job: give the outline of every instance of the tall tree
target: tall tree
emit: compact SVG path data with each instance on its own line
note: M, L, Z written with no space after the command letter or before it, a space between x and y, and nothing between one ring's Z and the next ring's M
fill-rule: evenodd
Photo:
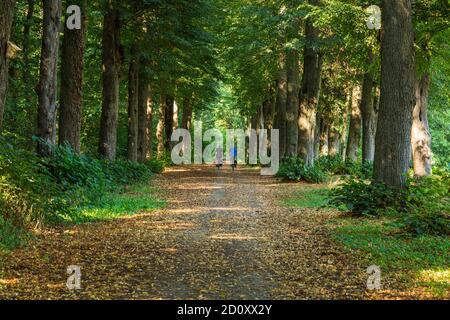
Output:
M36 126L36 107L33 101L33 92L29 88L33 87L31 75L30 70L31 65L30 62L30 35L33 22L36 0L28 0L27 5L27 11L26 18L23 31L23 44L22 42L23 50L23 89L25 96L25 102L27 106L28 118L29 120L27 136L30 137L30 142L32 141L31 138L35 132Z
M287 91L287 83L286 60L286 53L282 52L279 58L277 86L276 107L276 113L275 128L279 128L279 154L280 160L284 158L286 150L286 113Z
M413 111L412 121L411 140L414 174L415 176L420 177L431 175L432 168L431 163L431 137L427 114L428 104L428 95L430 84L429 74L425 73L416 82L415 90L416 102Z
M81 10L81 23L80 28L74 28L68 23L72 16L67 15L64 31L64 36L62 46L61 75L60 103L59 126L59 143L63 144L67 143L72 147L75 152L80 153L80 138L82 115L83 93L84 49L85 51L85 32L87 3L86 0L77 0L70 3L78 5Z
M415 66L414 33L412 22L412 11L411 0L382 0L382 18L383 22L381 52L381 91L379 117L377 128L374 168L374 180L391 186L402 187L406 186L406 176L411 156L411 136L412 114L415 102L414 88L415 84Z
M39 105L38 110L38 135L45 143L38 143L37 150L39 154L45 156L51 153L49 146L56 143L56 125L57 103L57 74L58 58L60 21L62 12L62 0L43 0L43 7L44 12L43 23L43 31L40 70L40 79L37 89Z
M298 144L298 152L307 165L313 165L314 161L314 148L316 119L316 115L320 89L322 62L322 57L318 52L317 48L318 34L318 30L314 26L312 20L308 18L305 25L305 34L306 42L304 50L303 76L300 94L298 117L298 131L299 135ZM317 6L321 2L318 0L309 0L309 4Z
M129 161L136 162L138 159L138 131L139 127L138 122L139 93L139 57L138 48L136 43L134 43L131 48L130 53L130 57L128 79L128 140L127 157Z
M286 55L287 83L287 91L286 114L286 144L285 157L297 156L298 140L298 130L299 128L296 120L298 119L298 98L299 76L299 51L293 48L288 48Z
M353 88L352 95L352 99L350 117L350 122L346 153L346 160L352 161L356 161L358 156L358 152L361 138L361 126L362 122L361 113L361 87L362 86L358 85Z
M363 137L362 144L362 158L364 162L368 162L372 163L374 159L375 145L375 140L377 117L377 113L374 104L374 78L370 70L367 70L364 75L362 88L361 99L362 127L362 133ZM367 61L369 65L372 63L372 53L373 52L369 51Z
M165 126L166 114L166 96L164 92L164 87L162 84L161 87L159 106L158 117L159 117L157 127L156 133L157 143L158 141L157 148L157 155L158 157L162 157L164 155L165 149L164 133L166 125Z
M165 108L166 106L165 115L165 123L164 121L165 127L165 146L164 146L166 151L170 151L172 143L171 140L174 124L174 113L175 101L173 96L171 95L167 95L166 99Z
M7 52L14 16L15 0L2 0L0 3L0 132L2 128L3 116L5 107L7 87L8 87L8 74L9 66Z
M138 109L138 146L137 150L138 154L138 161L142 163L151 157L151 146L152 124L152 120L153 102L151 92L151 87L148 79L143 71L144 69L142 65L140 69L139 80L139 86Z
M105 5L106 12L104 16L102 43L102 64L103 86L103 98L100 128L99 153L101 157L111 160L116 159L117 139L117 124L119 105L119 84L120 68L122 59L120 39L120 16L114 0L108 0Z

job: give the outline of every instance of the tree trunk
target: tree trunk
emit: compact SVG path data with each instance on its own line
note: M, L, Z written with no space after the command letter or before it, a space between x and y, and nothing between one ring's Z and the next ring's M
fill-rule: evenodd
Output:
M298 154L304 160L306 165L311 166L314 164L315 135L316 117L317 108L320 90L322 62L322 57L313 46L318 40L318 31L313 25L311 20L307 19L305 26L305 32L306 44L304 50L303 76L299 99L298 126ZM309 4L314 5L318 5L320 0L308 0Z
M145 77L142 66L140 69L141 71L139 75L138 112L138 146L137 150L138 156L138 161L142 163L146 161L148 157L151 158L151 146L152 124L152 118L153 102L151 96L151 88L148 79Z
M346 160L346 156L348 137L349 129L348 131L349 123L349 111L351 111L352 101L352 91L350 88L346 90L346 102L344 111L343 116L343 125L342 130L340 136L341 138L340 143L342 147L340 151L341 156L343 160Z
M59 38L59 30L62 11L62 4L60 0L43 1L44 16L43 21L43 31L41 57L40 72L40 78L37 90L39 103L38 112L38 136L46 143L38 143L37 150L38 154L44 156L51 155L51 150L48 145L54 145L56 141L57 85L57 72L58 60Z
M319 152L320 156L324 156L328 155L329 149L328 140L329 130L329 126L328 122L324 118L320 119L320 123L319 128L320 126L319 141Z
M30 144L32 147L32 137L35 133L36 127L36 106L34 102L34 97L31 89L33 86L30 70L30 33L33 22L33 19L35 7L35 0L28 0L28 5L25 26L24 24L23 39L23 44L22 42L23 50L23 85L22 89L24 93L25 99L25 103L27 107L28 119L28 130L27 135L29 139Z
M363 137L362 144L362 156L363 162L367 162L372 163L374 160L375 144L376 124L377 120L377 116L374 104L374 81L373 76L369 70L364 75L362 90L361 101L362 122L363 126L362 133ZM367 61L368 66L372 63L372 52L369 50Z
M348 138L346 153L346 161L356 161L358 156L358 151L361 138L361 127L362 123L360 106L361 102L361 86L357 85L359 86L354 87L352 93L352 98L350 120L350 124Z
M166 96L163 92L163 89L161 89L160 97L159 110L159 120L158 122L156 135L158 142L157 150L157 154L159 158L163 156L165 151L165 145L164 136L166 112Z
M416 177L430 176L432 172L431 161L431 135L430 133L427 115L428 99L428 95L430 84L430 79L429 74L423 75L419 81L416 81L416 103L413 111L412 122L411 139L414 173Z
M182 115L181 128L183 129L190 130L192 118L192 111L191 98L192 97L188 96L184 98L183 103L183 111Z
M120 29L120 19L118 11L113 5L111 0L109 0L106 6L106 13L104 17L102 46L103 46L102 58L103 86L103 98L100 131L99 152L100 156L109 160L113 160L116 158L117 138L117 126L119 103L119 80L121 60Z
M173 119L172 132L178 129L179 121L179 107L177 102L175 99L174 103L173 112Z
M415 84L415 66L414 33L412 18L411 0L382 0L382 14L383 24L381 50L381 95L378 125L377 126L374 168L374 181L397 187L406 187L406 176L411 156L411 137L412 115L415 102L414 88Z
M166 151L170 151L172 143L171 138L173 131L174 107L175 101L173 96L169 95L168 95L166 99L165 123L165 149Z
M84 61L85 39L85 23L86 19L85 10L87 9L86 0L71 1L80 6L82 13L82 25L81 29L75 29L71 30L67 28L67 22L65 25L62 49L61 74L60 105L59 130L59 144L62 145L68 143L76 153L80 153L80 136L82 116L83 90L83 77Z
M139 50L137 44L133 44L131 49L130 56L129 70L128 83L128 141L127 156L128 160L133 162L137 162L138 158L138 127L139 129L138 120L139 92Z
M328 138L328 155L333 157L339 154L340 146L340 135L338 131L332 128L329 129Z
M287 92L287 82L286 59L286 53L284 52L280 54L279 63L279 67L277 85L276 108L276 115L275 128L279 130L279 156L281 160L285 157L286 147L286 114Z
M298 117L298 96L299 74L299 54L297 50L292 49L288 49L286 55L287 81L287 91L286 114L286 144L285 157L297 156L298 136L298 126L296 120Z
M7 50L8 42L10 38L11 32L14 16L15 0L2 0L0 3L0 133L2 129L3 118L6 100L6 96L8 84L8 77L9 63L7 55Z

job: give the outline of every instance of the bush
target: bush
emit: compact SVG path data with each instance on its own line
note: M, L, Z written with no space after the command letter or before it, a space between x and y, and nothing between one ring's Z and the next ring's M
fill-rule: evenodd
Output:
M344 161L340 155L334 156L321 156L316 162L317 166L318 166L324 171L332 175L349 175L365 179L371 179L373 171L373 167L372 163L357 161L358 162L349 160Z
M165 165L164 161L154 158L149 160L144 164L150 169L151 172L158 174L163 172L166 165Z
M357 215L362 215L377 216L388 210L392 210L396 211L404 205L406 197L403 191L395 188L391 188L383 184L375 183L370 183L364 180L357 178L347 178L341 186L330 191L330 204L339 208L349 211Z
M433 176L417 179L413 177L409 177L408 184L407 209L408 214L400 220L404 230L417 235L427 234L434 235L450 235L450 170L436 168L433 173Z
M292 181L299 181L303 180L308 182L317 183L325 182L328 177L326 173L318 166L306 166L304 162L301 158L295 157L291 157L283 161L278 172L278 176L279 176Z
M450 235L450 199L449 195L450 181L450 175L449 170L441 169L436 169L433 176L417 179L413 177L409 177L407 190L402 190L386 186L382 184L372 183L356 178L350 178L345 181L343 185L331 191L330 194L331 199L330 204L344 210L350 211L357 215L364 215L377 216L388 213L394 213L398 216L396 223L404 230L415 235Z
M126 161L116 161L112 162L94 159L88 156L75 154L69 146L57 147L52 147L52 156L45 158L38 157L34 153L18 148L16 137L2 135L0 141L0 241L4 242L6 238L5 234L11 234L11 230L25 229L32 224L36 225L45 221L52 222L59 222L64 217L69 217L77 215L80 208L87 205L100 203L108 193L127 185L148 179L152 174L150 166ZM159 170L154 163L155 170Z

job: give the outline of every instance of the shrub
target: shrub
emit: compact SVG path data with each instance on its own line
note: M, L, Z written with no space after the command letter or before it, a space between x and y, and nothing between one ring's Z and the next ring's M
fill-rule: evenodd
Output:
M153 158L149 160L144 164L150 169L151 172L158 174L163 172L166 165L165 165L164 161L154 158Z
M307 166L301 158L295 157L291 157L283 161L278 172L278 176L282 177L289 180L295 181L299 181L303 180L308 182L317 183L325 182L328 177L326 173L318 166Z
M316 161L316 165L329 174L334 175L349 175L365 179L371 179L373 171L373 167L372 163L366 162L346 160L345 162L339 154L335 156L322 156Z
M442 235L446 236L450 235L450 199L449 195L450 181L450 177L449 170L441 169L436 169L433 176L417 179L413 177L409 177L408 182L408 188L404 190L389 187L385 185L377 183L370 183L361 179L355 178L348 178L343 185L335 189L331 190L330 195L331 199L330 204L344 210L350 211L357 215L367 215L376 216L388 213L396 213L397 217L396 224L402 229L409 233L416 235Z
M347 178L342 185L330 191L330 204L339 208L349 211L357 215L362 215L377 216L388 210L393 210L395 211L404 207L406 195L403 191L398 189L389 187L383 184L377 183L370 183L364 180L357 178Z

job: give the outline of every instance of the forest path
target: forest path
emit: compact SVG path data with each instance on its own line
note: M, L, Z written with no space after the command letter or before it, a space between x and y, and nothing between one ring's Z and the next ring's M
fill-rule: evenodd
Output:
M365 298L365 268L330 239L323 223L335 214L328 210L283 208L279 201L288 193L300 190L303 185L284 183L275 178L261 177L258 170L242 168L233 173L228 166L219 171L209 166L173 167L153 181L159 196L167 201L167 208L143 214L121 218L110 222L93 223L45 232L30 247L17 250L0 262L0 298L89 299L262 299L310 299ZM67 275L66 270L69 265L81 266L82 290L70 291L66 288Z

